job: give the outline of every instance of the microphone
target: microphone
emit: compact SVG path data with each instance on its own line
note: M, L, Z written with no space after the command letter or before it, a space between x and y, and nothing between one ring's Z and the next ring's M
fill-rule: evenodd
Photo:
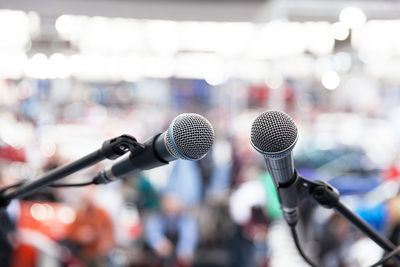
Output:
M296 225L298 218L298 197L295 183L297 179L297 173L294 167L292 152L298 138L298 131L295 122L286 113L279 111L265 111L254 120L251 129L251 144L257 151L263 155L269 172L273 179L285 218L289 225Z
M263 155L268 169L273 179L285 220L290 227L295 244L299 252L307 263L313 266L317 266L305 254L300 245L295 226L298 220L298 203L300 199L311 195L318 203L327 208L334 208L339 214L350 222L382 248L393 255L396 247L391 241L382 236L369 225L350 210L339 200L339 192L328 184L322 181L310 181L298 175L293 162L292 151L298 139L298 132L297 127L293 120L286 114L280 111L266 111L257 117L253 123L251 129L251 135L250 140L252 145L257 151ZM398 260L396 257L395 261L397 265ZM378 266L377 263L372 266Z
M208 152L213 144L215 136L213 128L209 121L200 115L193 113L183 113L175 118L164 133L155 136L145 141L143 149L139 152L134 154L130 153L120 158L111 166L106 168L102 171L93 179L93 183L98 184L108 183L117 179L123 178L136 172L140 171L147 170L167 164L171 161L178 159L190 160L195 161L204 157Z

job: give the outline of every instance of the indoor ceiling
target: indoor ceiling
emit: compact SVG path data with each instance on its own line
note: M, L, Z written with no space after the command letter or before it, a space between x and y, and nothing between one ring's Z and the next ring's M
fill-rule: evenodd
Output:
M0 0L0 9L17 9L25 11L36 11L42 17L52 19L64 14L69 14L95 16L122 17L144 19L189 20L200 21L248 21L261 22L284 18L296 21L325 20L335 22L341 9L347 6L352 5L359 7L364 11L369 19L390 19L399 18L400 10L400 1L365 0L361 1L329 0L213 0L37 0L33 1L25 0Z

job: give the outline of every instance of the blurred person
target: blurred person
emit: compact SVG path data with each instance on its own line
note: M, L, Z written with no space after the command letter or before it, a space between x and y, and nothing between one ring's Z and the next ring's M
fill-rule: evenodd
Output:
M277 196L273 182L270 176L256 165L252 164L247 164L242 167L237 180L243 182L233 192L230 199L230 214L237 227L231 244L232 260L231 266L243 267L252 266L268 266L269 255L266 240L269 226L272 221L281 218L281 213Z
M143 173L139 173L130 179L124 179L123 182L127 185L123 188L126 194L125 198L132 201L138 208L141 213L145 213L148 211L152 211L158 208L159 202L159 195L156 189L147 176Z
M17 233L17 224L19 213L19 205L18 200L14 200L5 208L0 208L0 261L1 265L6 267L11 265L13 258L13 253L17 245L18 238ZM3 174L4 173L0 173L0 189L5 187L7 183L4 181L6 180Z
M381 233L385 233L394 244L399 244L400 240L400 195L399 192L396 196L376 205L368 206L362 206L357 209L356 212L359 216L374 228ZM395 266L391 260L382 266Z
M212 179L215 172L216 167L215 169L214 162L213 153L207 153L201 160L195 161L200 172L201 182L202 186L201 195L201 200L204 201L207 194L211 186Z
M351 258L349 254L349 249L357 245L357 243L365 237L358 232L356 236L351 235L351 225L343 218L337 214L334 213L325 224L314 239L320 244L318 256L324 266L330 266L334 267L339 266L352 266L348 260ZM400 213L399 209L400 205L400 194L383 202L376 204L374 198L373 205L365 202L355 209L355 213L381 234L388 236L392 243L399 244L400 238ZM394 262L389 261L382 266L393 266ZM370 251L368 251L369 255L374 254ZM379 197L383 198L386 196L381 196Z
M205 201L212 200L221 200L226 198L229 192L231 182L230 179L232 175L232 147L230 142L227 137L220 136L215 140L212 151L212 160L206 161L202 161L202 165L208 165L208 172L210 176L209 185L205 194Z
M0 212L0 261L2 264L2 266L10 266L12 259L13 252L16 246L17 240L16 221L12 217L9 212L9 208L5 209L1 209Z
M154 213L148 217L145 230L145 240L161 260L161 264L158 266L190 266L193 261L198 238L198 226L194 217L184 212L181 199L177 195L170 193L166 193L161 200L161 209L159 213Z
M89 187L86 191L81 202L81 205L77 211L75 220L70 227L67 237L68 241L72 247L71 250L88 266L108 266L108 257L115 245L115 241L112 221L106 211L99 207L94 201L94 187Z
M232 164L231 176L230 178L231 186L237 186L241 184L244 180L242 175L243 169L247 169L248 165L252 165L255 162L260 161L260 157L255 157L254 150L248 141L248 136L246 132L246 135L240 134L233 136L231 140L232 144L232 160L231 158Z
M313 234L315 235L314 240L319 244L317 252L318 262L322 263L322 266L331 267L344 267L348 266L349 253L349 249L354 241L349 238L351 237L350 224L346 220L339 215L334 212L323 224L320 229L316 225L312 225L313 229L314 229Z
M184 160L177 160L174 164L171 174L169 176L165 191L170 192L177 196L182 202L186 207L199 205L202 200L202 192L203 188L202 175L200 167L198 163L194 161Z

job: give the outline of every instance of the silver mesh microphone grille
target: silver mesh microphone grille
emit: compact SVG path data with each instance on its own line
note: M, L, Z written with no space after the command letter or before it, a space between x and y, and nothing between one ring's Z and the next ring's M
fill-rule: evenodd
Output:
M200 115L192 113L185 113L176 117L171 123L164 136L168 151L177 158L192 160L198 160L205 156L213 144L214 140L214 131L209 121Z
M251 129L251 143L257 151L267 156L271 156L283 154L292 150L297 140L298 132L295 122L286 114L280 111L266 111L257 117L253 123Z

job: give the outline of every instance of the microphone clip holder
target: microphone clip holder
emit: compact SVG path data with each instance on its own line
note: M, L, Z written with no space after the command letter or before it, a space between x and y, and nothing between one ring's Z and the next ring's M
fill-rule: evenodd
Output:
M313 181L304 178L298 175L297 171L295 169L294 179L290 183L284 184L276 184L276 189L278 193L278 196L281 202L290 203L290 207L291 206L296 208L291 208L283 207L283 214L286 221L289 225L293 226L297 224L299 215L298 208L298 203L304 199L311 197L315 199L320 205L326 208L332 208L336 205L339 200L340 195L337 189L331 186L327 183L319 180Z
M320 180L312 181L304 178L299 175L297 181L297 186L299 190L299 194L301 199L311 196L322 206L326 208L330 209L335 207L339 201L340 195L339 191L326 182Z
M340 194L338 190L324 181L318 180L312 181L298 175L295 171L296 179L291 186L294 186L298 193L299 198L298 201L311 197L317 201L317 203L324 207L324 208L333 209L340 215L348 221L359 230L372 240L383 249L388 252L393 251L396 247L390 240L380 234L362 219L343 204L340 200ZM398 265L400 257L396 256L395 260Z
M134 155L139 153L143 151L144 149L144 145L138 142L137 141L133 136L124 134L115 138L110 139L103 142L101 149L101 153L103 154L105 158L112 160L116 159L124 154L129 151Z

